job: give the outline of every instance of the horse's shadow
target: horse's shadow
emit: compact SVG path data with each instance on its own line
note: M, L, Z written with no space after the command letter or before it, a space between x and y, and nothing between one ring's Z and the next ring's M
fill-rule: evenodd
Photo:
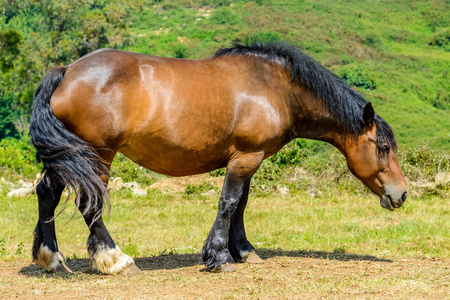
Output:
M264 260L276 257L293 257L302 258L325 259L343 261L371 261L387 263L391 263L394 261L369 255L351 254L346 253L342 249L337 249L332 252L303 250L291 250L287 251L280 249L271 249L261 248L257 250L259 256ZM177 269L202 265L201 253L193 253L191 254L162 254L157 256L147 257L140 257L134 258L136 266L142 270L146 271L165 270ZM67 259L67 265L77 274L92 274L96 275L100 274L91 268L89 259L76 259ZM21 269L19 273L24 276L35 277L52 276L69 277L73 274L59 273L50 273L33 264ZM208 270L205 268L201 268L201 273Z

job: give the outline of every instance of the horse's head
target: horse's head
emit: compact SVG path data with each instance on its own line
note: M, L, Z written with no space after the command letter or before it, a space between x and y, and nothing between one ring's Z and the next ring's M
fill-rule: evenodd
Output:
M350 141L345 149L348 166L352 173L372 190L376 194L380 197L380 202L381 206L392 211L396 208L400 208L407 198L406 183L398 162L396 156L395 149L391 149L392 143L385 139L380 140L380 134L377 134L377 125L375 121L375 115L371 104L369 103L365 106L363 114L364 124L363 131L357 140Z

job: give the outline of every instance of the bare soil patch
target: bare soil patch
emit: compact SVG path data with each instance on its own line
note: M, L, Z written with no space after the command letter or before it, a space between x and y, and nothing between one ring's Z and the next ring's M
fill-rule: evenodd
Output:
M111 276L99 274L92 270L87 259L73 259L68 261L69 266L77 272L73 275L57 274L49 274L28 261L20 261L0 262L0 293L4 299L81 299L85 298L98 299L295 299L333 298L344 299L384 299L393 297L397 299L442 299L449 298L450 284L450 261L446 259L390 259L342 253L291 251L261 249L257 251L266 263L257 265L239 264L237 271L229 273L212 273L206 270L201 262L200 253L188 254L162 255L153 257L135 258L136 264L143 272L139 274L126 276Z

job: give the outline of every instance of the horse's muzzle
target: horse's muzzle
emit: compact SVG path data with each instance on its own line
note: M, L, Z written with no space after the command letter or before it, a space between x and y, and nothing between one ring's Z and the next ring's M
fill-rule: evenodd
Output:
M406 200L407 196L407 191L404 191L401 195L401 197L398 197L393 199L391 195L389 194L384 194L380 199L380 205L384 208L388 209L391 211L392 211L396 208L400 208Z

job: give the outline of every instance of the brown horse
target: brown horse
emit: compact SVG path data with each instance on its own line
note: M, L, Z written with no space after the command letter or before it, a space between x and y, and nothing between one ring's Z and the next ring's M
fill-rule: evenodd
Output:
M226 174L219 203L218 214L203 248L203 261L211 270L223 270L238 261L262 262L246 237L243 216L247 202L250 180L264 159L274 154L294 138L306 138L325 141L337 147L346 158L351 172L380 197L381 206L390 210L401 207L406 198L406 184L395 155L396 144L392 130L384 120L374 113L372 105L339 78L296 48L286 43L262 43L251 41L245 45L235 44L233 48L220 49L213 57L201 60L188 60L158 57L107 49L95 51L66 66L53 69L45 77L35 94L30 133L39 158L44 163L45 177L37 187L39 206L39 218L35 231L33 257L36 263L50 271L66 265L56 243L54 212L64 188L68 186L76 192L76 203L91 231L88 241L88 250L95 268L105 274L138 272L132 258L122 253L108 233L101 218L105 201L109 205L106 187L111 163L118 150L140 165L158 173L174 176L192 175L226 167Z

